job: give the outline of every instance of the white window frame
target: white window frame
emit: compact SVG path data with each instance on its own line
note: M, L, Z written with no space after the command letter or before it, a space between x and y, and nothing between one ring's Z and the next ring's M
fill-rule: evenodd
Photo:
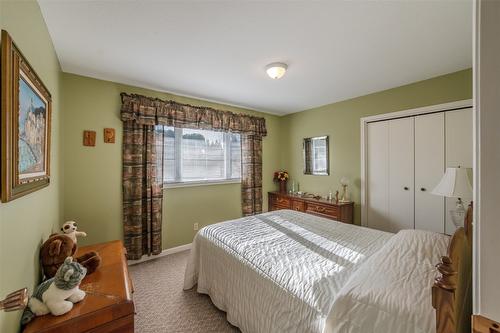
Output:
M183 128L173 127L175 136L174 145L175 176L175 181L167 182L163 178L162 180L164 189L185 187L189 187L209 185L232 184L237 184L241 183L241 169L239 178L231 178L231 173L232 161L230 157L231 148L230 141L231 132L223 132L225 147L224 155L225 169L225 179L207 180L181 181L182 177L182 144ZM240 143L240 155L241 153L241 141ZM165 126L169 128L173 126ZM163 159L161 163L164 163ZM241 168L241 162L240 164L240 170Z

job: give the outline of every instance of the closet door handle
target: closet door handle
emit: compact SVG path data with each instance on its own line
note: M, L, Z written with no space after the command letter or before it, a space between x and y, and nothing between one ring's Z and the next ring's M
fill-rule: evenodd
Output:
M408 191L409 189L406 185L404 188L405 191Z
M427 191L425 190L427 189L422 187L420 190L423 192Z

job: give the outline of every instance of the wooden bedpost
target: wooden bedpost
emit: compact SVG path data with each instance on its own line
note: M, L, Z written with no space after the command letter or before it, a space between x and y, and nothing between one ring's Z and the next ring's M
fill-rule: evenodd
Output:
M456 325L454 313L455 293L456 285L452 278L458 273L453 268L450 258L446 256L443 256L440 263L437 266L438 270L441 275L437 278L432 288L432 304L436 311L436 333L442 333L446 332L455 333L455 329Z
M458 228L450 240L448 251L448 255L441 258L441 262L436 266L440 274L436 279L432 289L432 305L436 310L436 333L467 333L471 332L470 320L472 313L472 202L468 209L464 222L464 227Z

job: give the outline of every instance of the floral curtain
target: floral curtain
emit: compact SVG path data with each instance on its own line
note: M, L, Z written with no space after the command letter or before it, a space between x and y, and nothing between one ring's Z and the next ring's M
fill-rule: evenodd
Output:
M129 259L138 259L143 255L157 254L161 252L162 199L162 163L156 163L163 151L161 132L155 130L155 126L159 125L240 133L242 140L242 211L244 216L262 213L262 137L267 135L264 118L225 111L151 98L140 95L122 93L121 118L124 124L123 137L123 207L124 237Z

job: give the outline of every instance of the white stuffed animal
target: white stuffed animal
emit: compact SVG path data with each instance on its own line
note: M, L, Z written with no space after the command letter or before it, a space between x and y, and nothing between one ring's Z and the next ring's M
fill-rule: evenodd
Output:
M86 237L87 235L85 232L81 231L77 231L77 223L74 221L66 221L61 228L61 230L64 234L68 236L73 240L76 245L77 241L77 236L80 237L78 236Z
M54 277L43 282L36 287L22 316L21 321L23 325L32 320L34 316L41 316L50 313L56 316L62 315L72 310L73 304L83 300L86 295L85 292L79 289L79 285L86 274L86 268L81 265L69 256L59 268Z

